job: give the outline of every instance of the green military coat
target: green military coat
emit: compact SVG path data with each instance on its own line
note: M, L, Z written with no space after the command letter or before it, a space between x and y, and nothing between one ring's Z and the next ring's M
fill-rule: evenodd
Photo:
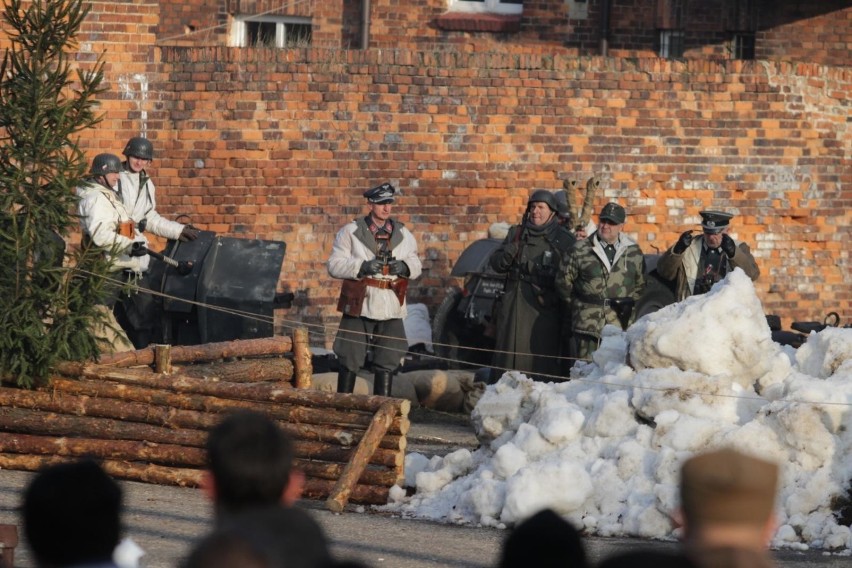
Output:
M560 375L560 346L562 313L560 300L555 287L555 278L559 271L563 259L575 242L575 238L568 230L553 220L541 227L516 225L511 227L503 243L491 255L489 262L494 271L507 276L504 292L498 304L496 314L496 341L493 365L500 369L514 369L530 374Z

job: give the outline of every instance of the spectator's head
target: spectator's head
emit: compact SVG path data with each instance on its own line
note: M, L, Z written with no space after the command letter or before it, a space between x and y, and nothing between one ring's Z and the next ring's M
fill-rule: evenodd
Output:
M684 527L684 536L687 541L711 541L736 545L763 547L771 536L774 525L773 512L779 472L775 464L727 448L702 454L691 458L684 463L681 472L681 503Z
M193 550L185 563L184 568L228 568L236 566L243 568L324 568L332 565L327 539L318 523L303 509L271 506L250 510L232 517L200 542Z
M525 568L532 565L537 568L576 567L581 568L587 565L585 550L579 533L571 524L550 509L544 509L516 526L508 536L503 546L499 568Z
M216 506L217 515L231 515L251 508L276 504L290 505L300 497L303 483L301 474L292 470L293 454L293 445L290 439L273 420L257 412L245 410L232 413L211 430L207 442L207 456L209 473L203 485Z
M122 502L122 493L118 484L112 479L94 461L87 460L71 463L65 463L45 468L35 476L25 491L22 505L24 533L38 565L59 567L88 563L109 562L120 539L120 514Z

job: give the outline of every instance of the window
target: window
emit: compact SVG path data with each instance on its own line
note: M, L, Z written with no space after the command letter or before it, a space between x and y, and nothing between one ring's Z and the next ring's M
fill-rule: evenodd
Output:
M312 28L309 18L268 16L259 17L251 16L237 16L232 23L230 38L230 45L237 47L258 47L262 46L282 48L306 46L311 44Z
M734 59L751 60L755 59L755 32L736 32L732 41L732 52Z
M448 0L448 6L451 11L479 13L522 14L523 5L523 0Z
M679 58L683 56L684 50L684 35L682 30L670 30L660 30L660 39L659 54L661 58Z

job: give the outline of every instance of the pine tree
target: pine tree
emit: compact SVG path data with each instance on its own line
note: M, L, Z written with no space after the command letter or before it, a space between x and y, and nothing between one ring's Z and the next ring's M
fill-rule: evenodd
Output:
M78 146L79 134L102 120L95 112L97 94L102 93L103 63L100 58L86 70L72 69L72 56L76 47L76 35L90 8L79 0L4 0L2 16L12 45L6 51L0 69L0 295L0 376L15 377L20 386L29 387L45 381L57 360L78 360L99 355L99 345L90 329L91 322L104 321L95 306L108 267L100 254L85 249L66 253L64 239L77 224L75 188L87 172L87 160Z

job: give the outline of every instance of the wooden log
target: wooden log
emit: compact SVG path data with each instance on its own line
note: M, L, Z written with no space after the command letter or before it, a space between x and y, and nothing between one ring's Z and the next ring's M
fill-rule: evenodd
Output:
M320 479L335 480L339 478L342 473L345 466L337 463L321 462L297 459L294 463L295 467L304 472L306 476ZM398 483L400 480L394 471L386 468L369 468L364 470L359 479L359 483L369 485L375 485L390 486Z
M212 343L190 346L173 346L171 350L172 363L180 363L218 360L233 357L252 357L268 355L283 355L292 351L292 338L284 336L268 338L263 338ZM130 367L154 364L154 350L149 347L140 350L103 355L99 361L100 365L114 367ZM63 362L57 365L56 370L62 374L79 375L90 364L73 362Z
M163 465L204 467L206 463L206 453L203 449L169 444L159 444L143 441L117 440L39 436L23 434L8 434L0 437L0 452L15 454L51 455L66 457L91 457L103 459L146 461Z
M337 480L326 502L327 507L334 512L341 512L346 506L354 487L364 471L371 458L378 448L379 443L386 433L392 417L396 410L393 404L389 401L380 408L359 444L351 459L346 465L342 473Z
M196 447L203 447L208 433L199 430L173 429L157 426L111 419L69 415L27 409L9 408L0 408L0 431L44 435L107 439L112 440L133 440Z
M199 487L203 474L203 470L178 468L141 463L110 460L98 461L107 474L115 478L158 484L173 485L184 487ZM25 471L37 471L47 466L75 460L59 456L40 456L0 453L0 469L7 469Z
M154 350L154 368L155 372L165 374L171 374L172 370L171 359L171 354L170 352L171 346L166 344L157 344L153 346Z
M172 428L209 429L221 420L220 416L208 413L129 401L122 401L118 403L112 399L93 398L58 392L30 391L19 389L0 388L0 407L13 407L81 416L115 419L128 423L143 423Z
M382 486L358 484L353 487L349 497L350 502L362 504L379 505L387 504L388 501L390 488L386 486ZM313 478L307 478L302 497L316 500L328 498L331 494L335 485L335 481Z
M408 416L411 402L406 399L389 399L383 396L330 393L313 390L296 389L281 385L253 384L215 383L178 374L168 376L131 369L115 369L107 367L90 365L85 368L82 374L85 378L107 380L129 384L153 386L171 390L175 392L201 394L227 398L296 404L306 406L364 411L374 413L386 403L392 404L397 414Z
M167 406L180 409L222 413L242 408L255 409L281 421L322 425L336 425L349 428L366 429L372 419L372 415L366 412L345 410L323 409L246 400L226 399L205 395L183 394L150 387L127 385L119 383L88 380L73 380L53 377L51 384L53 391L102 398L109 398L137 402ZM396 415L389 429L390 434L402 437L410 430L409 418Z
M185 376L209 380L238 383L271 382L289 382L293 380L294 372L294 364L290 359L283 357L276 357L272 358L251 359L184 366L179 372Z
M179 468L132 462L112 460L101 460L99 462L106 472L114 478L151 483L187 487L199 487L204 473L202 469ZM41 456L0 453L0 469L35 472L47 466L70 461L74 459L62 456ZM350 501L363 504L387 504L390 487L377 485L359 484L352 489ZM307 477L303 497L309 499L320 499L328 497L335 483L330 480Z
M206 431L183 429L171 429L163 427L103 418L67 415L35 410L11 408L0 408L0 431L28 434L52 436L69 436L83 438L97 438L107 440L126 440L145 441L162 444L170 444L200 448L204 447L207 436ZM335 444L306 440L294 440L294 455L300 458L345 463L349 461L354 451ZM404 453L397 450L378 448L371 457L370 463L393 468L399 467L404 461Z
M304 389L311 389L312 373L311 353L309 344L308 331L304 328L296 328L293 334L293 343L294 359L296 371L293 383L295 388Z
M293 444L295 457L308 460L316 460L343 463L348 463L356 450L343 448L320 442L298 441ZM378 448L369 458L369 464L398 469L404 462L404 453L386 449Z

